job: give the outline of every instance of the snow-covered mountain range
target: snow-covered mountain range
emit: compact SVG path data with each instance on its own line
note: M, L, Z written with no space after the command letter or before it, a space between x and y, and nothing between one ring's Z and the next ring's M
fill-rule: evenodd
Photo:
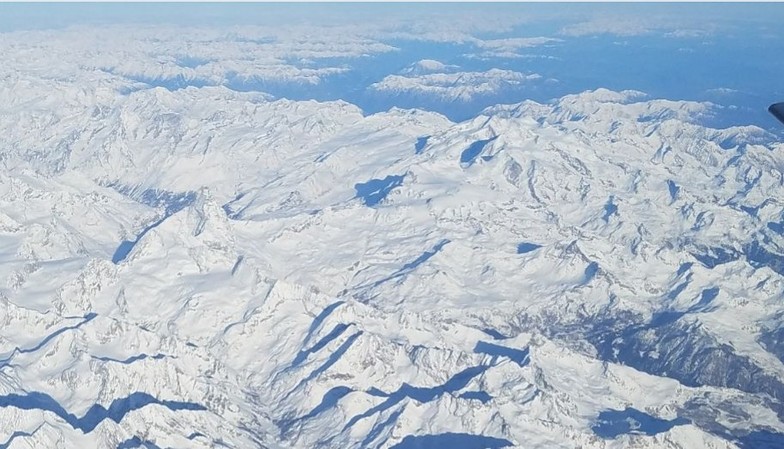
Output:
M0 447L189 448L777 448L784 443L784 146L757 126L708 129L699 120L715 112L712 104L647 98L642 92L596 89L541 104L530 101L493 107L459 124L431 111L395 109L372 115L347 102L294 101L214 86L170 90L140 85L136 78L86 65L40 76L33 58L16 70L4 69L0 92L0 420Z
M421 61L407 70L412 76L392 75L387 76L379 82L371 85L371 90L387 94L403 94L433 97L441 101L458 102L468 102L479 96L497 94L508 88L542 79L541 75L535 74L525 74L508 70L492 69L485 72L457 72L453 69L446 72L447 66L437 61Z

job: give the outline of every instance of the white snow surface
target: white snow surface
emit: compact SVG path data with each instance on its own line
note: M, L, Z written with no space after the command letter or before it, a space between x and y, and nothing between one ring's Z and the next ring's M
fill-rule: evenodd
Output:
M417 76L430 73L444 73L459 71L459 66L455 65L446 64L440 61L429 59L423 59L413 64L401 71L401 74L408 75Z
M0 96L0 418L0 443L12 448L117 447L236 448L411 448L418 438L450 434L482 436L515 448L736 448L736 440L710 431L711 422L742 436L754 430L784 433L780 409L784 364L760 339L781 324L783 279L775 264L751 263L743 257L711 267L695 258L721 248L747 253L753 240L772 254L782 254L784 240L767 224L782 222L783 146L763 143L765 132L753 126L716 130L697 123L714 105L647 98L642 92L588 91L543 104L529 102L491 107L473 119L456 124L432 112L396 109L369 116L347 102L271 100L261 93L240 93L221 86L182 89L144 88L130 91L123 55L115 55L111 72L83 66L62 75L39 75L30 59L22 70L3 69ZM489 72L390 76L377 89L412 89L458 101L495 88L498 83L523 83L531 76L493 69ZM639 333L640 360L608 357L600 347L601 335L646 324L663 312L680 313L674 323L699 335L674 347L652 328ZM601 411L634 408L664 421L686 416L689 421L651 435L639 432L604 439L592 430ZM689 348L721 349L731 364L710 363ZM374 43L352 40L347 52L388 51ZM163 66L160 73L144 66L144 77L179 75ZM657 368L655 362L676 354L690 357ZM709 304L700 303L702 293L719 289ZM749 375L729 373L742 362ZM539 245L535 250L517 252L523 243ZM517 41L491 48L526 47ZM225 61L214 79L220 85Z
M407 94L432 97L442 101L448 101L469 102L479 97L498 94L507 88L537 81L542 79L541 75L533 73L529 74L508 70L494 68L483 72L462 72L428 73L410 76L394 75L389 75L368 87L372 90L384 93Z

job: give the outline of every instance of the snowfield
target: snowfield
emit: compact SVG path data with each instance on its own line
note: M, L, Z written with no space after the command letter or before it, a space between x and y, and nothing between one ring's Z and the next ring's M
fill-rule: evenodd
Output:
M0 425L0 447L17 448L468 448L772 448L784 445L784 147L754 125L712 130L699 123L715 109L713 104L653 99L640 92L587 91L542 104L529 101L492 107L460 124L428 111L395 109L370 115L348 102L295 101L233 91L222 85L175 89L141 86L138 78L182 74L165 67L154 73L144 56L140 75L118 62L110 71L80 63L87 56L74 49L58 70L40 71L41 61L14 53L18 64L0 68ZM443 86L466 77L460 72L392 77L383 86L449 95L473 95L474 81L458 92ZM342 52L391 52L378 42L351 37ZM485 45L494 51L541 43L513 41ZM296 72L289 77L315 79L326 72ZM422 69L445 70L439 62L425 60ZM302 58L324 48L302 44ZM227 61L210 78L220 85Z

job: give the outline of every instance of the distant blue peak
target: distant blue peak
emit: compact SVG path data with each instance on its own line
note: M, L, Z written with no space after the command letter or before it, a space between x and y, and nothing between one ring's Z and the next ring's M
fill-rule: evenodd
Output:
M393 189L402 185L405 175L389 175L382 179L372 179L364 183L357 183L354 187L356 191L356 197L361 198L366 206L370 207L374 206L384 199Z

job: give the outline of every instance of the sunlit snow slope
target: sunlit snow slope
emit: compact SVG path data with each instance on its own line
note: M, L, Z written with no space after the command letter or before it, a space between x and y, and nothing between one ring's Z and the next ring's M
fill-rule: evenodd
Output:
M370 116L351 104L286 101L217 87L127 89L132 82L88 68L81 78L38 76L31 70L3 74L0 98L0 447L189 448L772 448L784 446L784 198L784 148L757 127L709 129L696 124L712 105L651 99L638 92L588 91L543 104L530 102L492 107L473 119L457 124L431 112L395 109Z

